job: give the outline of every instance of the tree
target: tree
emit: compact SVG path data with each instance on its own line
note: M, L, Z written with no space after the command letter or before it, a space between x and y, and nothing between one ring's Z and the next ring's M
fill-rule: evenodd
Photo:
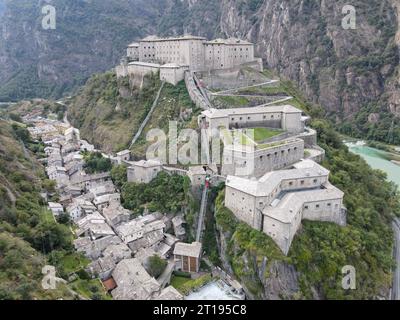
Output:
M126 166L122 165L116 165L115 167L114 165L111 171L111 177L115 185L120 189L121 189L123 185L127 182L127 170Z
M167 265L168 264L166 260L161 259L159 256L155 255L154 255L148 259L147 266L148 272L152 277L157 278L163 273Z

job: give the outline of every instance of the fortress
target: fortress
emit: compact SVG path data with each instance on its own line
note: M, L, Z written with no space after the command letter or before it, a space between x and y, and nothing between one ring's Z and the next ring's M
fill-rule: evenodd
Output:
M118 77L125 76L131 74L139 74L144 75L150 73L160 72L160 79L174 85L184 79L184 73L189 70L193 72L223 69L227 69L244 64L248 64L261 71L263 67L262 64L262 59L254 57L254 44L246 41L234 38L224 39L216 39L209 42L206 38L190 35L186 35L179 37L160 38L156 36L148 36L140 41L130 44L127 49L127 57L116 69Z
M329 171L311 160L305 160L297 163L290 169L266 173L260 180L228 176L226 186L225 204L235 215L238 219L267 234L276 242L284 254L288 253L292 241L303 219L318 221L334 222L340 225L346 225L346 210L343 206L343 192L332 185L328 182Z
M262 87L274 83L263 74L262 60L254 56L254 44L238 39L218 39L210 41L201 37L187 35L182 37L162 38L151 36L128 46L126 59L116 69L118 78L129 75L143 79L146 74L159 72L161 80L175 85L184 78L189 95L196 106L203 110L198 117L198 126L207 145L205 149L208 153L215 146L214 139L218 139L218 147L223 141L222 163L212 163L208 154L208 170L192 168L188 171L164 166L159 162L151 160L132 163L128 170L128 181L139 183L149 183L161 170L189 176L193 185L203 186L206 176L213 172L210 182L226 180L225 206L233 212L237 219L266 234L272 238L285 255L288 254L292 241L303 220L331 222L342 226L346 224L346 210L343 205L344 193L329 182L329 171L320 165L325 155L325 151L317 145L317 132L306 125L310 118L301 110L286 102L290 97L267 101L263 104L242 106L237 104L224 109L217 109L210 96L228 97L232 93L228 104L236 98L251 98L253 92L259 99L268 98L275 89L262 91ZM246 78L250 69L254 78ZM210 88L206 82L212 83Z

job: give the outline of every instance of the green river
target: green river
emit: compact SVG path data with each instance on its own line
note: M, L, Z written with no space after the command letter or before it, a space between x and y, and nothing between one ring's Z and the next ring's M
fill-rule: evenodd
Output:
M350 150L352 152L359 155L366 160L366 161L371 167L375 169L379 169L387 173L388 180L392 181L400 187L400 166L390 161L389 155L387 152L372 148L365 145L361 142L355 143L346 143Z

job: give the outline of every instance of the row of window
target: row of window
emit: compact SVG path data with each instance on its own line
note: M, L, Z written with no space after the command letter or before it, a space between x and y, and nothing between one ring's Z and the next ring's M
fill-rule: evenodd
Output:
M321 205L320 204L316 204L315 207L315 209L317 209L321 208ZM332 207L332 203L327 203L327 205L325 205L329 208ZM311 206L307 205L303 208L306 210L310 209L310 207ZM335 204L335 208L337 209L339 205L337 204Z
M263 115L263 118L264 120L268 118L271 119L275 119L275 116L274 115L266 116L268 115ZM233 117L232 116L231 121L235 121L236 119L237 118ZM279 115L277 115L276 119L280 119L282 117ZM251 120L251 117L249 116L248 115L247 120ZM243 120L243 117L239 117L239 121Z
M290 154L292 149L290 147L288 150L287 148L287 153ZM281 154L283 155L284 154L286 150L281 150ZM262 156L259 157L260 160L263 160L264 158L263 154ZM271 154L268 154L266 155L268 159L269 158L271 157ZM296 151L299 149L296 147L294 147L294 151ZM278 152L275 152L274 155L277 156L278 156ZM302 181L303 183L301 184L304 184L304 181ZM244 152L244 156L246 155Z

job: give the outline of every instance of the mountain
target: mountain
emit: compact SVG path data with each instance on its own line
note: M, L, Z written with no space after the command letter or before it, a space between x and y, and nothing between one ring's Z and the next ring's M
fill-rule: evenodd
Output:
M4 0L6 6L4 18L0 20L0 59L2 66L0 73L0 100L17 100L22 98L45 97L58 97L71 91L84 83L87 78L95 72L104 71L118 63L123 54L125 46L134 39L139 38L155 31L153 22L158 19L163 11L162 1L154 0L127 0L123 1L113 0L109 1L95 0L55 0L50 3L56 8L56 30L43 30L42 25L43 14L40 9L48 3L44 1L21 0L17 1Z
M311 101L324 107L328 115L345 134L400 144L400 96L398 78L399 59L398 54L399 36L397 0L356 0L351 3L356 8L356 30L346 30L342 29L342 8L348 3L343 0L328 1L298 0L116 0L52 0L57 12L57 30L42 30L41 25L43 1L22 0L18 1L1 0L6 6L4 18L0 19L0 60L4 66L0 71L0 100L14 100L36 97L58 97L72 92L93 73L107 70L114 66L124 54L124 48L131 41L149 34L178 35L186 32L210 37L222 37L235 36L253 41L257 47L257 53L264 58L267 65L284 77L295 82Z

